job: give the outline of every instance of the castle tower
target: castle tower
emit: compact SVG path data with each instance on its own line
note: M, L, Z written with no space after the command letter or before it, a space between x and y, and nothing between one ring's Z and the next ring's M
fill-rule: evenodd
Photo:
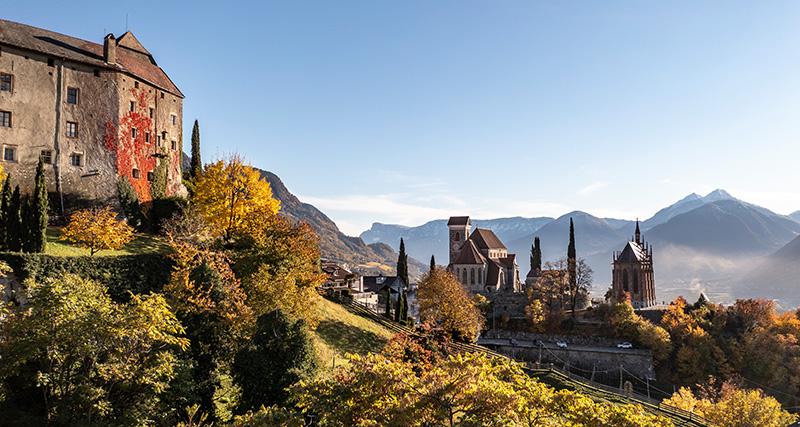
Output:
M634 308L644 308L656 305L656 300L653 268L652 249L642 238L637 219L635 233L631 241L627 243L621 252L614 254L613 262L612 287L614 298L618 301L628 300Z
M456 217L450 217L448 222L449 236L449 263L452 264L458 256L461 250L463 243L469 238L471 227L471 222L469 216L458 216Z

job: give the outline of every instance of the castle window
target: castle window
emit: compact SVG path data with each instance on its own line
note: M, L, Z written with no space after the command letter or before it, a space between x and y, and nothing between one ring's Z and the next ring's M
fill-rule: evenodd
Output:
M52 164L52 150L42 150L40 154L41 159L44 164Z
M79 153L72 153L70 157L70 165L78 167L83 166L83 154Z
M159 148L161 145L161 136L159 135L157 135L157 143L156 143Z
M132 139L136 139L137 135L137 128L133 127L131 129L131 135Z
M149 108L149 116L151 119L154 118L154 108Z
M7 91L11 92L13 87L13 78L12 74L0 73L0 91Z
M99 69L95 69L94 68L93 73L95 77L99 77L100 76L100 72Z
M623 279L622 277L623 286L623 290L624 292L628 292L629 291L628 278L628 273L626 269L622 271Z
M151 182L155 180L155 176L154 172L150 171L151 172L147 172L147 180Z
M164 92L160 92L162 93L160 95L163 100L164 98Z
M69 122L69 120L66 124L66 136L72 138L76 138L78 135L78 126L77 122Z
M131 172L133 178L135 179L139 179L140 177L140 170L136 168L133 168Z
M177 149L177 142L174 140L172 140L171 143L171 148L173 151Z
M16 151L16 147L7 146L3 146L3 159L4 161L15 162L17 158Z
M145 135L145 141L146 143L150 143L150 132L146 132Z
M0 126L3 127L12 127L12 119L11 115L12 113L8 111L0 111Z
M76 105L78 104L79 96L79 88L69 87L67 90L67 104L71 104Z
M47 64L49 67L53 67L54 65L54 59L52 58L48 58L47 63Z
M138 89L139 87L139 82L137 81L134 82L134 87Z
M135 110L135 103L134 101L130 101L130 112L134 112Z
M176 125L177 123L177 116L175 114L171 114L171 119L172 125Z
M474 268L471 268L470 271L470 282L471 284L475 284L475 272Z
M462 272L462 283L466 284L467 283L467 271L465 268Z

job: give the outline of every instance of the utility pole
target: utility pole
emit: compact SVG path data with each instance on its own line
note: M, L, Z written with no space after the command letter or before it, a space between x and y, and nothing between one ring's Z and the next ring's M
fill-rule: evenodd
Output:
M620 365L619 374L620 372L620 378L619 389L622 390L623 388L623 367L624 366Z

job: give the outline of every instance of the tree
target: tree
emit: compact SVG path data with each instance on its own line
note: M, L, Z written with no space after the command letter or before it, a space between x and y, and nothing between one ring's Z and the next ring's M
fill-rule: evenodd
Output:
M32 408L41 407L49 424L64 425L138 425L151 423L159 401L175 374L176 353L186 348L189 342L183 337L183 328L160 295L132 295L129 304L113 303L104 285L72 275L67 275L40 283L28 280L28 303L15 309L0 324L0 380L39 389L34 394L18 387L15 391L30 400L24 403Z
M100 250L116 250L125 246L133 237L133 229L123 220L118 220L116 213L109 207L79 210L70 217L69 222L62 232L62 239L73 243L81 247L89 248L91 257Z
M197 180L200 175L201 175L203 167L201 159L200 140L199 124L197 119L195 119L191 136L191 151L190 168L189 172L191 180Z
M7 234L6 238L8 251L18 252L22 250L23 239L22 202L19 186L17 185L14 190L10 199L8 214L6 221L6 230Z
M683 387L670 398L665 400L664 403L703 416L711 425L721 427L781 427L790 425L798 420L798 416L785 411L774 398L766 396L759 390L745 390L729 386L724 388L719 399L713 400L695 397L691 390Z
M577 284L577 260L575 243L574 226L572 218L570 218L569 239L567 254L567 272L569 284L569 289L570 299L573 304L571 308L572 310L572 317L575 318L575 308L573 296L577 294L578 285Z
M45 251L46 245L46 231L48 223L48 193L47 191L43 159L40 157L36 170L34 191L29 204L29 215L24 216L27 223L25 243L25 251L28 252L40 253Z
M436 263L434 255L431 255L430 264L430 271L433 271L436 267Z
M569 282L568 294L573 317L575 316L575 310L588 299L589 293L593 283L593 271L586 261L582 258L572 263L574 277L571 276Z
M545 309L541 301L533 298L525 308L525 313L531 324L531 331L537 333L545 332L545 326L547 318Z
M11 176L7 175L4 180L2 188L2 193L0 193L0 249L8 249L7 242L7 237L9 233L8 229L9 227L9 220L11 216L10 211L10 206L12 194L11 187Z
M392 299L391 298L391 288L388 286L386 286L385 307L384 317L390 318L392 317L391 310Z
M153 178L150 182L150 192L152 200L163 199L167 196L168 174L168 168L171 163L170 159L171 153L162 150L156 155L157 162L153 174Z
M263 179L257 170L244 164L241 158L235 156L226 161L221 160L208 165L197 180L193 200L198 210L213 231L228 241L236 235L245 235L260 228L266 219L278 213L280 202L273 198L269 183Z
M320 426L451 426L540 426L583 425L588 426L609 425L630 427L639 426L672 426L668 420L648 414L639 406L593 402L588 396L567 390L557 391L527 375L516 362L475 353L465 353L441 357L423 357L415 361L383 354L350 357L350 362L331 377L302 382L291 388L294 401L304 414L318 420Z
M403 238L401 238L398 259L396 267L398 277L401 278L405 286L409 285L408 262L408 258L406 252Z
M263 405L267 406L285 403L288 396L286 389L302 379L311 379L319 366L313 341L304 321L300 320L293 322L277 310L257 318L255 335L249 341L236 355L232 371L235 382L241 389L238 410L243 413L249 410L256 410Z
M477 337L484 324L484 318L467 292L456 278L450 273L444 270L437 269L428 273L419 284L417 292L417 299L419 307L420 321L425 322L430 322L448 332L456 339L472 343Z
M530 266L531 271L538 272L542 271L542 254L540 244L540 240L538 236L536 236L533 243L531 247Z
M407 301L407 297L405 289L401 289L398 296L395 309L395 315L394 319L396 322L405 324L407 320L407 314L408 308Z

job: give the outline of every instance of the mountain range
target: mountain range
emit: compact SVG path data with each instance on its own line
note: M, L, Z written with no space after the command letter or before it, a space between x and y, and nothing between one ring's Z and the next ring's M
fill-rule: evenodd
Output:
M742 293L742 289L753 284L738 286L738 282L777 253L785 253L780 249L800 234L800 213L786 216L738 199L720 189L703 196L694 193L660 210L652 217L640 223L645 239L654 246L656 279L664 299L671 299L681 293L691 297L703 291L722 300L730 300ZM541 241L544 260L553 260L565 256L570 218L575 222L576 244L579 257L585 258L594 271L596 292L601 293L609 286L613 251L621 249L634 232L635 221L596 217L586 212L574 211L556 218L507 218L488 220L473 220L473 226L492 229L517 258L524 277L528 270L528 256L533 238L537 235ZM446 264L448 255L446 219L438 219L416 227L376 223L360 235L366 243L385 243L395 248L403 237L410 256L424 260L434 255L439 264ZM800 241L795 252L790 253L800 262ZM782 283L780 287L800 290L795 285Z

